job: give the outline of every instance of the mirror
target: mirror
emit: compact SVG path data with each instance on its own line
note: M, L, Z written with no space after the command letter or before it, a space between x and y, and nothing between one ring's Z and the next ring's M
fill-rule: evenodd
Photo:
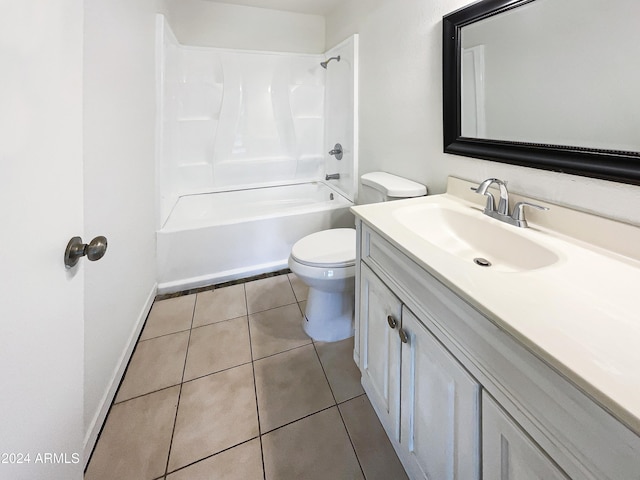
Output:
M444 152L640 185L640 96L637 91L640 84L640 65L635 59L640 32L635 23L640 14L640 3L635 0L618 0L613 4L604 0L484 0L445 16L443 20L443 106Z

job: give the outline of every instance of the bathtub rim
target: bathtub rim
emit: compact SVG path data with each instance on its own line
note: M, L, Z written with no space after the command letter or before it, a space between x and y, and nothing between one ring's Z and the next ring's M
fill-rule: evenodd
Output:
M161 228L156 231L157 235L176 233L188 230L195 230L204 229L216 226L239 224L248 221L253 221L261 219L277 218L300 214L300 210L293 209L289 212L274 212L273 214L249 216L237 221L228 221L216 223L210 223L189 227L167 228L167 224L175 210L180 200L185 197L223 193L239 192L243 191L282 187L311 184L318 184L327 187L331 192L340 196L341 200L333 206L321 208L309 208L308 213L351 207L356 204L346 196L344 192L325 181L317 180L298 181L283 183L273 183L258 185L253 185L247 188L242 188L222 189L210 191L211 190L195 193L190 193L178 196L171 209ZM312 204L324 205L328 204L328 200Z

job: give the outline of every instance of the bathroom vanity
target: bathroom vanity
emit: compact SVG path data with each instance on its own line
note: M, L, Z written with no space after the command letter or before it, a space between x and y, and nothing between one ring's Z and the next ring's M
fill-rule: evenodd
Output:
M640 237L639 228L537 201L551 210L528 212L530 228L515 228L482 214L484 199L469 189L478 185L451 177L446 194L429 197L355 207L358 247L356 286L356 336L354 357L362 373L362 384L410 478L447 479L640 479L640 298L640 259L636 258ZM478 256L490 262L491 266L473 263ZM530 200L512 195L512 201Z

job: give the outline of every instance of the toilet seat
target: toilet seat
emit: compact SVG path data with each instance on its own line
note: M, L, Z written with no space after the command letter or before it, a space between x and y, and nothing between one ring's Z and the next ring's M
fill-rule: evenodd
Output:
M322 231L314 233L303 238L293 245L291 253L291 257L298 263L312 267L329 268L343 268L355 265L356 249L356 234L355 229L349 228L340 228Z

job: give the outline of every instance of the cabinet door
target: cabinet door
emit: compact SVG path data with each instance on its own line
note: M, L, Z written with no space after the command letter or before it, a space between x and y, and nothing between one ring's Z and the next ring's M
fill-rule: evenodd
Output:
M400 340L398 334L401 318L401 303L372 271L362 263L360 285L360 345L362 384L388 435L399 441L400 349ZM398 324L395 328L389 325L389 317Z
M567 480L568 478L542 450L519 427L486 392L483 392L482 401L482 423L483 431L482 435L483 449L483 474L485 479L508 480L527 480L531 479L548 480Z
M478 479L480 468L480 385L436 339L432 334L407 308L403 306L402 325L406 341L402 346L401 443L409 453L407 469L411 478L436 480L457 479Z

